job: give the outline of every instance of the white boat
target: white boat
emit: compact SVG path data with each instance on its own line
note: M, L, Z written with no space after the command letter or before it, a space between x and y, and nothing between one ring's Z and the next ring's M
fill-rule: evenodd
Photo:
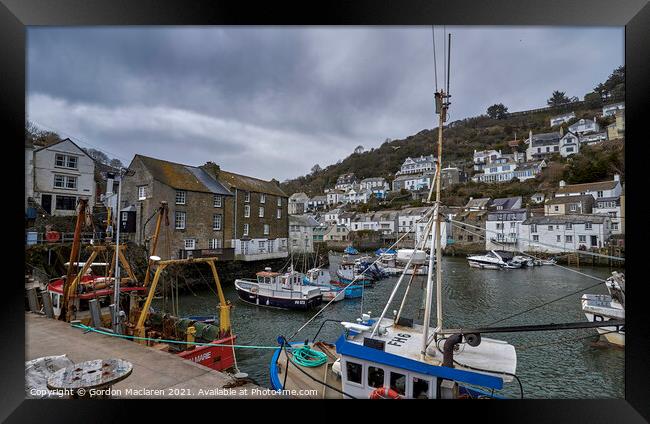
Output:
M484 255L475 255L467 257L470 267L482 269L501 269L520 268L522 265L516 262L512 262L506 261L502 255L493 250L492 250Z
M272 272L270 268L266 268L265 270L256 274L257 280L235 279L235 287L240 298L246 302L261 306L289 309L294 309L305 310L317 307L321 304L323 296L320 288L316 287L303 285L303 281L304 275L298 272L292 271L283 274L276 272Z
M625 284L624 275L617 272L613 272L611 277L607 279L605 283L610 294L608 295L584 294L581 299L582 309L588 321L593 322L606 322L613 319L620 320L625 319ZM616 326L605 326L597 328L598 333L604 337L610 343L623 347L625 344L625 331L624 327L617 328Z
M535 266L534 260L532 258L525 256L520 255L516 255L510 260L510 264L520 264L520 267L531 267Z
M308 270L304 278L304 283L307 285L316 286L320 289L323 296L322 300L328 302L333 299L336 302L345 299L345 291L338 287L335 287L331 285L332 279L328 269L317 268L313 268Z
M400 275L404 270L404 266L412 253L413 249L401 249L402 253L399 260L397 254L383 253L379 255L379 260L377 263L383 271L390 275ZM415 255L418 256L420 260L416 261L414 258L414 262L419 262L420 264L413 267L409 267L406 271L407 275L428 275L428 256L425 256L426 260L422 263L421 252ZM407 250L410 252L403 252Z

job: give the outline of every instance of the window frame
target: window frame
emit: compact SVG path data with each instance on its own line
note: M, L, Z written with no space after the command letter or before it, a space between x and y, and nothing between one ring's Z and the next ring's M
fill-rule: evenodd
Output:
M244 218L250 218L250 205L246 204L245 206L244 204Z
M270 235L270 225L268 224L264 224L263 229L263 235Z
M258 212L258 217L260 218L264 218L265 216L265 208L261 206L260 205Z
M187 213L184 211L175 211L174 215L175 229L176 230L185 230L187 227ZM179 220L182 216L182 227L178 227Z
M243 232L242 236L249 236L249 232L250 228L249 229L249 224L245 223L244 225L243 223Z
M348 384L359 387L363 388L364 386L363 384L365 372L365 368L363 363L354 362L352 361L346 360L345 369L346 374L345 375L345 379ZM349 367L351 364L360 368L359 378L358 382L350 379Z
M147 185L137 186L138 192L138 200L146 200L147 196Z
M184 239L184 250L188 251L191 250L196 250L196 239L192 238L187 238L189 239ZM188 247L188 242L191 242L191 248Z
M186 205L187 199L187 192L184 190L176 190L175 197L175 204L178 205ZM182 197L182 201L179 201L179 196Z
M213 214L213 224L212 226L214 231L221 231L223 226L222 224L223 218L221 214Z
M213 203L213 207L216 208L222 208L223 206L223 197L222 195L214 194Z
M265 204L266 202L266 195L265 193L261 193L260 196L260 202L261 204Z

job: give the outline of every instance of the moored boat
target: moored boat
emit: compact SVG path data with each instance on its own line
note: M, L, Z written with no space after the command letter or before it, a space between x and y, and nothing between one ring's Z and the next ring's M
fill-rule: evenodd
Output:
M617 272L613 272L611 277L608 278L605 283L610 295L584 294L581 299L581 303L582 309L588 321L593 322L601 322L605 323L610 320L620 320L625 318L625 282L624 275ZM610 326L597 327L597 332L610 343L621 347L625 346L625 331L624 327Z
M338 278L338 282L334 282L333 284L341 286L341 285L346 286L354 281L354 285L368 286L373 284L374 280L370 277L363 274L357 272L354 262L343 261L337 269L336 273Z
M273 272L269 268L256 274L257 280L251 280L239 279L235 280L235 287L240 298L243 301L260 306L288 309L306 310L314 308L321 304L323 296L320 288L312 286L303 285L303 274L293 271L282 274L277 272Z

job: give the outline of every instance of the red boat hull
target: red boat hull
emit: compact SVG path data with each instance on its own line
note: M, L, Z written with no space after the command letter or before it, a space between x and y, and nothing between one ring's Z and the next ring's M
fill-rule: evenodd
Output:
M234 349L231 345L235 344L236 336L230 336L222 339L213 341L214 346L197 346L192 350L180 352L178 356L187 359L218 371L222 371L230 368L234 366Z

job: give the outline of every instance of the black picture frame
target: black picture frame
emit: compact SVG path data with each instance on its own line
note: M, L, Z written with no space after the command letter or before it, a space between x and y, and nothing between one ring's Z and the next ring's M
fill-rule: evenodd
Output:
M516 25L625 26L626 100L626 187L627 195L626 273L632 283L628 285L625 360L625 400L535 400L444 404L452 415L464 419L469 417L469 409L476 409L477 418L533 422L642 422L650 418L649 350L650 326L643 303L645 287L641 260L648 235L647 224L643 223L645 190L643 184L648 135L643 133L650 103L650 6L647 0L613 1L609 0L467 1L404 0L391 2L378 0L332 0L324 2L247 2L156 0L139 1L43 0L0 0L0 102L7 144L12 149L20 150L19 139L24 137L26 62L26 26L38 25L301 25ZM218 404L200 408L172 403L149 405L120 400L97 401L24 400L24 323L23 290L19 282L20 267L12 266L13 258L24 246L24 229L13 225L13 214L21 213L20 201L11 196L6 198L5 228L16 232L4 232L11 242L4 242L5 260L2 303L0 319L4 343L1 356L3 394L0 398L0 418L9 422L67 421L71 418L91 422L113 421L132 416L132 409L142 409L153 419L156 414L169 412L170 408L188 414L185 419L217 419L215 410L246 412L241 418L250 419L249 410ZM286 405L260 408L258 413L285 418L296 417ZM440 419L438 407L420 404L422 419ZM414 403L399 406L409 419L417 417L409 412ZM382 409L353 406L360 414ZM5 173L15 168L11 159L5 162ZM19 157L22 153L13 150L3 158ZM585 392L598 391L598 387L585 387ZM19 184L9 189L21 191ZM326 413L321 404L315 408Z

